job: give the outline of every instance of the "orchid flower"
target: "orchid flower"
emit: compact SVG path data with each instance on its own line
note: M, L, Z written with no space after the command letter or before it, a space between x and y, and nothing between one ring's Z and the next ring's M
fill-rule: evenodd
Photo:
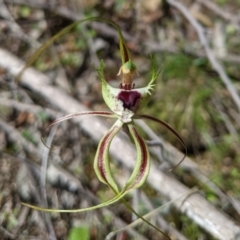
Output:
M99 18L91 18L79 21L78 21L64 29L52 38L35 52L20 74L35 61L44 49L49 46L59 37L63 35L73 28L77 24L87 21L103 21L109 23L117 30L120 40L119 44L122 61L122 65L117 75L121 77L121 82L118 88L114 88L108 84L104 77L104 64L102 60L100 66L97 70L101 82L103 99L111 111L90 111L70 114L56 120L47 127L78 116L92 115L111 118L116 118L116 121L110 129L105 134L99 142L94 161L94 170L99 180L110 187L115 192L115 197L101 204L87 208L71 210L59 210L43 208L23 203L24 205L34 208L34 209L51 212L79 212L96 209L102 207L107 206L116 202L123 198L123 196L131 190L141 187L146 180L150 169L150 157L148 147L146 143L135 127L134 120L137 119L148 119L163 125L169 129L180 141L186 150L185 143L178 133L166 123L154 117L142 114L140 112L148 103L155 85L155 82L159 74L157 70L156 61L153 57L151 58L152 64L152 75L150 80L146 87L136 88L133 80L137 73L137 68L132 61L130 54L120 29L118 25L111 21ZM133 140L137 153L135 166L129 178L122 189L120 189L113 175L110 167L109 152L110 145L113 139L116 135L124 126L128 129L128 133ZM184 157L183 158L179 163L183 161Z

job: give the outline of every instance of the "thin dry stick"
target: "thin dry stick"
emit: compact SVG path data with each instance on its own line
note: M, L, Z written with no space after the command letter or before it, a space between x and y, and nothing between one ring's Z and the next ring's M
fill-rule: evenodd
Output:
M177 1L173 0L167 0L168 3L179 10L188 20L196 30L199 37L200 41L204 48L206 52L208 58L211 63L212 66L219 75L222 81L223 82L230 93L234 101L238 108L238 109L240 113L240 98L234 86L221 65L217 59L214 53L210 47L208 42L204 33L204 29L202 27L198 22L191 14L187 8L184 5Z
M192 48L187 49L187 45L189 45L189 42L186 42L183 47L182 50L175 45L165 46L163 46L159 45L159 42L153 41L150 39L146 41L145 40L144 44L146 48L146 52L148 53L155 52L167 52L175 54L183 52L187 54L199 57L207 57L206 53L202 51L196 50L195 50ZM240 63L240 56L228 53L228 55L223 57L221 56L215 56L219 59L225 62L236 63Z
M46 207L48 206L47 201L46 182L47 168L49 156L50 149L46 147L45 147L43 152L42 159L41 172L40 181L42 197L44 202L44 204ZM44 215L47 220L50 224L48 225L49 233L51 237L53 240L57 239L56 236L52 223L50 218L50 214L46 213ZM46 142L46 145L50 147L52 144L53 139L57 130L58 124L55 124L51 130Z
M19 149L18 150L20 153L24 151L25 150L29 152L34 153L36 156L38 153L38 152L34 145L30 142L27 141L20 133L21 132L16 131L16 129L12 126L4 121L0 118L0 130L3 129L3 130L10 138L10 139L16 143Z
M182 201L192 194L197 192L198 190L195 188L189 189L189 192L181 196L180 196L176 199L169 201L168 202L164 204L159 207L152 210L143 216L143 217L147 219L151 217L153 217L161 211L165 209L166 207L170 207L175 201ZM119 232L124 231L131 229L132 229L138 225L142 223L142 220L140 219L138 219L133 222L122 228L111 232L107 235L106 240L109 240ZM175 232L176 231L177 233L177 230L173 228Z
M3 238L5 237L9 239L14 239L12 240L16 239L16 236L13 234L7 231L4 227L0 226L0 232Z
M3 0L0 0L0 16L1 16L6 19L10 29L14 34L22 40L28 43L34 47L37 48L41 46L41 44L37 42L37 41L26 34L25 34L21 28L16 22L14 18L12 16L5 4Z
M57 111L51 110L53 109L46 108L40 107L42 106L26 103L20 102L16 100L3 98L0 97L0 106L5 106L10 107L19 111L25 111L30 112L36 114L40 113L38 112L43 112L50 116L50 117L55 118Z
M39 152L35 146L31 143L24 139L18 131L13 127L6 123L0 119L0 129L3 128L6 133L11 136L11 137L15 142L19 143L20 151L18 152L23 152L23 150L27 150L29 152L33 153L37 156L41 155L39 153ZM51 219L49 214L44 213L45 218L46 220L46 224L45 224L48 230L52 240L56 240L56 238L55 233L53 228Z
M207 0L196 0L200 3L211 10L212 11L216 13L217 15L230 22L235 26L238 31L240 31L240 27L239 22L240 24L240 20L239 16L237 16L227 11L226 11L220 7L215 3L211 1Z
M46 182L47 168L49 155L50 149L48 148L51 147L53 139L57 130L58 124L55 124L51 129L47 139L46 144L48 147L44 146L42 157L41 173L40 182L44 199L46 202L47 197L46 192L45 186L46 188Z
M66 7L59 6L59 4L54 5L50 5L33 1L17 0L5 0L6 3L12 3L22 5L26 5L33 8L37 8L49 11L52 11L58 15L65 18L69 19L73 21L76 21L84 18L84 16L79 13L75 13L71 10ZM95 30L100 32L106 36L113 37L117 39L118 39L117 33L116 32L112 27L107 25L107 24L100 22L94 22L90 23L86 23L87 26L90 26ZM122 31L123 34L126 41L130 41L134 42L136 38L133 36L124 31Z
M236 142L238 142L238 132L236 128L229 117L226 113L220 100L219 102L219 99L215 98L214 98L213 97L212 101L219 113L225 125L228 130L228 131L232 137L233 137Z
M173 235L174 236L179 240L187 240L185 236L175 228L172 224L167 222L159 213L156 217L155 215L155 217L158 223L164 231L169 233L169 235ZM151 212L155 210L152 203L145 193L143 192L142 191L141 198L141 199L146 208ZM193 188L191 192L189 192L189 195L193 194L195 190L196 191L198 190ZM168 206L170 209L171 205L168 205L166 206L165 204L166 208ZM189 196L185 196L186 199Z

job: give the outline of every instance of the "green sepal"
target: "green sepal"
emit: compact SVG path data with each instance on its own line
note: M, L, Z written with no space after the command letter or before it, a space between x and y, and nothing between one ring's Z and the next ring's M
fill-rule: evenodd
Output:
M145 181L149 173L150 167L150 157L147 145L143 138L139 135L137 131L133 122L132 123L128 123L128 126L129 132L134 141L136 148L137 153L135 166L131 175L124 188L127 191L135 188L139 188Z
M115 88L109 85L106 81L104 77L104 75L103 70L105 65L104 64L103 60L101 60L99 68L96 69L100 78L101 81L102 93L103 98L107 106L114 112L116 112L116 108L117 100L116 96L118 95L121 90L122 89L116 88Z
M142 110L148 103L150 101L152 92L156 84L155 83L155 82L158 77L160 73L160 71L157 71L157 65L156 60L154 56L151 56L152 70L152 74L151 79L147 86L146 87L134 89L140 92L142 96L141 102L137 111L138 112Z

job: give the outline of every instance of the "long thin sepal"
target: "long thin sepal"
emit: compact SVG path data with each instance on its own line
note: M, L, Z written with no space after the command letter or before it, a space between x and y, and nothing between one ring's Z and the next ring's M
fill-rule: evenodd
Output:
M137 152L136 163L133 172L125 186L124 189L129 190L131 189L140 187L145 181L149 173L150 165L150 158L148 148L144 140L138 133L134 124L129 122L128 126L129 132L134 141L136 148Z
M67 115L63 117L61 117L55 120L45 128L45 129L52 126L53 125L67 120L75 117L84 116L90 115L91 116L108 117L113 118L117 118L117 115L111 112L107 111L85 111L87 112L72 113Z
M100 208L105 207L118 201L126 194L126 190L125 192L121 192L117 194L116 195L115 197L105 202L91 207L79 209L69 209L71 210L65 209L56 209L44 208L37 206L25 203L20 203L22 204L33 209L42 211L47 212L52 212L69 213L74 213L88 211L94 210Z
M109 156L109 148L113 138L118 133L121 128L123 124L123 122L119 120L118 119L115 123L108 131L103 137L99 143L94 162L94 168L95 172L97 175L99 180L104 183L108 185L113 189L116 194L119 192L118 187L112 175L112 173L110 169Z
M122 34L121 29L116 23L110 20L98 17L90 17L90 18L79 20L71 24L64 28L47 41L41 46L37 49L27 62L24 67L17 76L16 78L16 82L19 82L22 75L24 71L36 61L45 49L52 45L56 40L69 32L73 29L79 24L86 22L97 21L99 21L107 23L111 25L117 30L119 39L120 54L122 59L122 61L123 65L126 61L130 60L130 53L126 45L126 43Z
M178 139L184 148L185 149L185 153L182 159L172 168L169 170L172 170L181 164L185 158L187 154L187 147L182 137L169 125L165 122L161 120L151 116L143 114L139 114L134 117L136 118L143 118L154 121L164 126L174 134Z
M86 112L81 112L77 113L69 114L63 117L61 117L55 120L50 124L47 127L47 128L53 125L61 122L75 117L87 115L98 116L114 118L118 117L116 116L118 115L111 113L113 112L105 111L84 111Z
M76 117L83 116L88 116L86 115L95 116L99 116L103 117L116 118L117 116L117 115L111 112L105 111L84 111L86 112L81 112L77 113L69 114L65 116L59 118L53 121L53 122L43 129L42 133L42 137L46 129L54 125L59 123ZM43 137L41 139L45 146L48 147L44 142Z

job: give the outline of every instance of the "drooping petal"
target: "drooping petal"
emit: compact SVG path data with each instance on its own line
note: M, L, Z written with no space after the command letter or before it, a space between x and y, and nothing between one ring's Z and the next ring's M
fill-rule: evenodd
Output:
M85 112L81 112L77 113L69 114L63 117L59 118L54 121L49 125L46 127L49 127L53 125L69 119L80 116L88 115L108 117L116 118L116 115L111 112L107 111L87 111Z
M133 170L133 172L129 179L124 188L126 192L127 191L131 189L137 188L141 186L145 181L149 173L150 167L150 158L148 148L144 140L139 134L136 129L135 125L133 123L129 123L128 126L129 131L134 141L136 148L137 151L136 164Z
M30 204L22 203L24 205L34 209L43 211L48 212L52 212L71 213L88 211L96 209L107 206L116 202L123 198L123 196L128 192L124 190L120 192L118 191L118 187L112 175L109 164L109 148L112 140L114 136L118 133L124 123L118 119L115 124L111 128L104 136L101 140L99 144L98 148L94 162L94 168L99 180L108 185L115 192L116 196L109 200L97 205L90 207L79 209L68 210L62 209L54 209L44 208L36 206ZM75 116L97 113L99 116L107 116L110 112L82 112L84 113L71 114L64 117L58 119L53 123L51 125L65 120ZM116 115L112 114L109 116L113 117Z
M104 67L104 62L101 60L99 68L97 70L99 76L101 81L102 89L102 95L105 102L110 109L114 112L121 111L123 110L122 105L117 102L117 96L121 90L120 88L115 88L109 85L105 79L103 71Z
M94 169L100 181L108 185L113 189L115 193L118 193L118 187L112 175L111 168L110 170L109 155L109 149L111 142L114 137L119 131L121 128L123 124L123 122L119 120L118 119L115 123L108 131L103 137L99 143L94 162Z
M53 209L41 207L25 203L22 202L20 203L28 207L33 208L33 209L42 211L47 212L52 212L69 213L74 213L88 211L94 210L100 208L105 207L118 201L123 198L123 197L126 193L126 191L118 193L116 193L116 196L109 200L97 205L90 207L79 209Z
M154 121L164 126L174 134L178 139L184 148L185 149L185 153L181 160L171 169L170 170L174 169L175 168L180 164L182 163L182 162L185 158L187 154L187 147L182 137L169 125L165 122L161 120L151 116L143 114L138 114L140 115L136 115L135 118L143 118Z
M82 112L70 114L67 115L59 118L55 120L50 124L46 127L44 129L42 132L42 136L46 129L54 125L69 119L80 116L92 115L93 116L98 116L114 118L118 117L115 115L117 114L111 113L113 112L103 111L85 111L87 112ZM44 144L43 138L42 141Z

